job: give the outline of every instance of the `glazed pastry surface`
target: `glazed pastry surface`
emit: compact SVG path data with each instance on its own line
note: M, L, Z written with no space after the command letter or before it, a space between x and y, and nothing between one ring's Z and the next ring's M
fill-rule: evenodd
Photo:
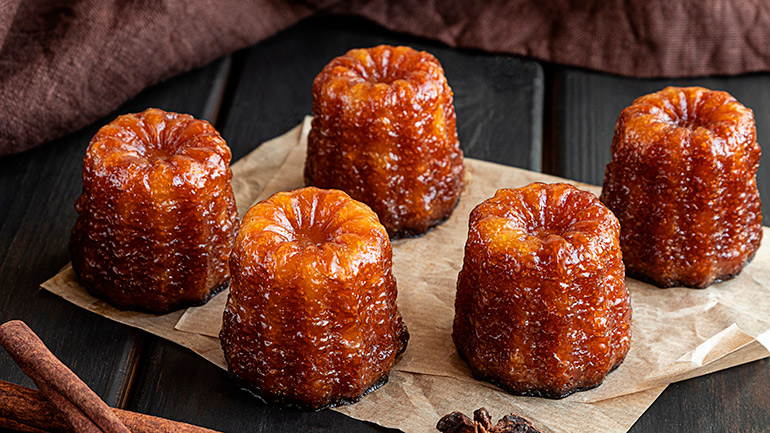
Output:
M463 156L457 136L453 96L441 66L433 55L407 47L382 46L366 49L356 49L332 60L313 81L313 122L309 136L305 173L306 183L320 187L340 189L372 207L393 237L407 237L421 234L447 218L454 209L463 188Z
M370 391L384 384L397 355L405 349L408 335L396 305L397 287L392 271L392 250L387 232L371 209L340 191L309 188L279 193L252 207L244 217L232 258L233 281L224 316L221 339L231 375L240 383L268 402L311 409L316 409L354 402Z
M727 93L697 87L683 88L669 87L659 92L641 97L621 113L616 126L612 147L612 161L607 165L601 199L616 215L621 223L621 245L628 274L662 287L683 286L702 288L716 282L733 278L753 256L760 244L762 233L761 205L756 180L761 151L757 141L753 113Z
M88 147L83 166L83 191L75 206L78 216L70 241L73 267L80 282L94 295L119 308L160 313L202 303L229 283L228 261L238 224L235 203L230 183L230 149L220 135L207 121L194 119L191 115L166 112L158 109L149 109L141 113L123 115L99 130Z
M609 372L620 364L629 350L631 307L624 279L624 268L619 242L619 223L609 210L592 194L566 184L534 183L518 189L501 189L491 198L478 205L471 213L463 267L458 277L453 338L459 354L469 365L476 378L489 381L514 394L559 398L580 390L598 386Z

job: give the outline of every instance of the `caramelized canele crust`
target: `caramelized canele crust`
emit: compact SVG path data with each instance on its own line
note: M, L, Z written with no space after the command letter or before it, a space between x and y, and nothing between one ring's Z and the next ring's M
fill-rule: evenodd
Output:
M662 287L679 286L702 287L734 277L753 256L760 244L762 233L761 205L755 178L761 153L756 137L754 114L727 93L697 87L687 88L668 87L662 91L639 98L622 112L618 120L612 145L612 159L606 170L601 200L615 213L621 224L621 247L629 275L652 282Z
M355 49L331 61L313 81L313 122L309 136L305 173L306 183L320 187L340 189L373 208L391 235L395 237L419 235L447 218L454 209L463 188L463 156L457 137L452 91L448 85L441 66L433 55L407 47L382 46L366 49Z
M391 271L392 251L387 232L371 209L340 191L309 188L279 193L252 207L244 217L232 257L233 282L224 315L221 339L230 373L237 381L270 403L316 409L354 402L370 391L385 383L396 356L405 349L408 335L396 305L396 281Z
M99 130L88 147L83 166L83 191L75 206L79 215L70 240L73 267L80 282L93 294L119 308L161 313L204 302L229 281L228 261L238 223L234 199L230 183L230 150L219 134L208 122L183 114L170 113L157 109L149 109L141 113L123 115Z
M535 183L522 188L499 190L494 197L478 205L471 213L463 267L458 278L453 339L461 357L467 361L476 377L496 384L510 393L558 398L579 390L598 386L606 375L621 363L630 347L630 308L619 241L619 222L594 195L567 184L549 184Z

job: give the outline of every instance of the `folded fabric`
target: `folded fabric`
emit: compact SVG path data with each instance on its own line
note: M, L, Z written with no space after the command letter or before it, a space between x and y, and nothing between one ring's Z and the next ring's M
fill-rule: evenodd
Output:
M450 0L440 2L369 0L283 1L193 0L135 1L109 0L7 0L0 4L0 155L24 151L87 125L150 85L231 52L253 44L316 13L358 15L393 30L440 41L452 46L527 56L551 62L635 77L720 75L770 70L770 10L759 0L613 1L592 0L577 2L558 0L528 1L523 0L479 2Z

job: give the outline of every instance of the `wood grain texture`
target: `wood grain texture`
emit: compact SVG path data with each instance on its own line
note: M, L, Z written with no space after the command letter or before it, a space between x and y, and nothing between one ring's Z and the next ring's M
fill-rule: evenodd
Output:
M696 432L711 433L734 432L770 432L770 399L767 391L770 386L770 360L766 358L762 360L670 385L633 426L628 433L659 432Z
M234 73L217 126L230 145L236 158L245 155L259 143L282 133L294 126L312 111L312 82L316 74L334 57L354 48L383 44L407 44L433 53L443 64L450 85L454 90L460 140L466 155L532 169L540 169L540 138L542 111L542 72L538 64L511 58L477 53L465 53L386 32L356 19L326 17L305 22L234 56ZM188 351L166 341L154 341L143 363L130 409L180 420L227 432L266 431L324 431L347 432L390 431L375 425L361 422L329 410L315 413L276 408L262 403L233 384L227 374Z
M69 261L68 242L76 217L74 204L82 188L82 162L89 140L99 128L119 114L138 111L151 106L190 113L203 117L214 116L217 99L213 93L221 92L221 85L216 85L226 77L228 62L224 59L150 88L105 118L82 130L26 153L0 158L0 283L0 323L16 318L25 321L41 338L56 356L77 374L111 406L122 406L146 336L142 332L120 325L76 307L47 292L38 289L39 284L53 275ZM24 376L5 351L0 351L0 379L31 387L33 382Z
M602 185L605 168L610 159L610 150L615 124L622 109L631 104L635 98L661 89L669 85L682 86L698 85L717 90L726 90L754 111L757 122L758 140L761 146L765 141L770 142L770 73L735 77L664 80L647 80L624 78L561 67L553 73L553 85L548 92L550 109L546 116L545 124L551 140L543 145L549 147L551 158L544 163L546 170L557 175L598 185ZM770 401L765 394L770 385L770 360L764 360L671 385L637 422L630 432L757 432L770 430ZM760 193L764 197L770 197L769 149L762 157L758 174ZM764 218L770 218L770 199L764 199L763 210Z

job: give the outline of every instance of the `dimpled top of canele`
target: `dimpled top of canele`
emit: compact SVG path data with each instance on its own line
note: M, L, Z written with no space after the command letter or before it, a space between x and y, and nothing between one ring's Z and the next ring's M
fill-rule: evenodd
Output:
M668 87L660 91L640 97L622 112L616 127L615 152L632 154L646 159L651 163L669 164L676 167L695 152L702 151L722 159L743 160L749 151L754 151L756 131L752 110L743 105L726 92L697 87L684 88ZM753 142L753 146L745 145Z
M221 176L230 177L229 165L231 158L230 149L220 135L208 121L195 119L191 115L166 112L158 109L147 109L143 113L120 115L115 121L101 128L91 141L84 162L84 182L105 182L109 185L121 189L129 184L155 194L171 196L180 185L202 190L209 182L218 181Z
M390 260L391 248L387 233L375 214L368 206L353 200L342 191L334 190L321 190L311 186L298 191L279 193L249 210L244 219L236 241L239 266L243 272L270 272L277 279L283 281L291 280L294 274L303 275L306 282L322 282L326 277L344 281L353 278L363 278L356 270L369 265L376 265L378 273L384 255ZM249 290L244 287L233 290Z
M372 48L351 50L343 56L333 59L314 80L314 94L319 95L321 103L340 104L353 108L358 105L377 104L382 106L397 107L401 104L419 104L421 100L435 99L448 88L443 69L437 59L429 53L417 51L406 46L394 47L382 45ZM406 106L403 110L409 110L415 107ZM413 97L406 99L405 94Z
M472 212L468 242L480 242L486 245L490 260L516 263L524 272L552 274L556 272L560 277L568 280L577 277L581 274L605 265L605 261L612 258L606 252L619 248L618 235L620 228L617 218L591 193L577 189L567 184L549 184L533 183L523 188L499 190L494 197L482 203Z

